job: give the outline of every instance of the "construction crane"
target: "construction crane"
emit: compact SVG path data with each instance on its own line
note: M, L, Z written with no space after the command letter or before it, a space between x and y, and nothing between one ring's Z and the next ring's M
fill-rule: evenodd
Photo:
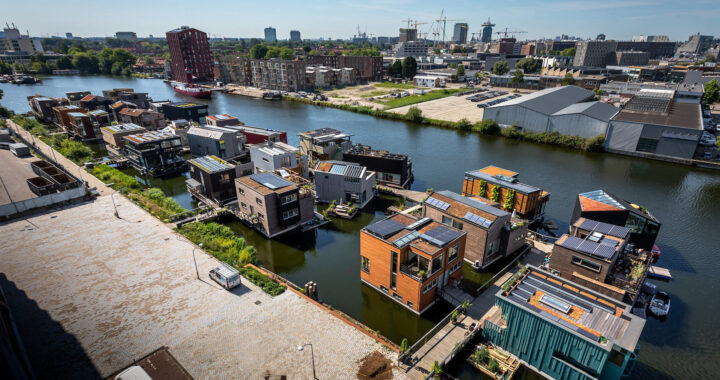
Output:
M506 27L504 30L504 31L495 32L498 36L499 39L501 34L502 36L503 34L503 38L507 38L509 34L510 35L513 35L513 38L515 34L523 34L528 33L527 31L515 30L507 30L510 29Z
M441 22L442 24L442 42L444 46L446 39L446 24L448 21L453 22L462 21L466 21L463 19L447 19L447 16L444 16L444 8L441 12L440 19L436 20L439 28Z
M405 19L401 20L403 22L407 22L407 29L409 29L412 21L414 21L410 18L409 17L406 21Z

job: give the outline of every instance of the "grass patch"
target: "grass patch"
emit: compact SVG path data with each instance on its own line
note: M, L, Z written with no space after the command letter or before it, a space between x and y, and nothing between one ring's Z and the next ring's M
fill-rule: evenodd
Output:
M389 93L388 91L379 90L375 90L368 93L363 95L363 96L370 97L385 95Z
M235 235L229 227L216 223L210 223L197 222L184 225L177 230L194 243L203 245L203 249L218 259L231 265L239 270L245 265L256 261L256 250L252 245L247 245L244 239Z
M402 89L411 89L416 88L418 87L413 84L402 84L391 82L380 82L382 83L377 83L373 85L376 87L381 88Z
M135 178L105 164L101 164L93 168L92 174L105 183L112 183L111 187L120 192L146 211L165 222L184 216L191 216L192 212L184 208L172 198L166 196L161 189L155 188L142 189L139 183Z
M254 284L262 288L264 292L272 296L276 296L283 293L285 291L285 287L273 281L267 276L254 268L250 267L243 267L238 269L241 275L246 278Z
M435 90L424 94L412 95L400 98L393 98L386 100L377 100L374 102L382 104L388 107L388 109L396 108L414 104L447 97L464 90L465 89L444 89L442 90Z

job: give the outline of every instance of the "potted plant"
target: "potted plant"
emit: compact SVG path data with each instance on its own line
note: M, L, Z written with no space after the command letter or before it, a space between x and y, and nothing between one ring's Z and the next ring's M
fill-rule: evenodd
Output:
M473 305L468 301L470 300L465 300L461 305L461 311L464 315L465 314L468 308Z
M451 315L451 317L450 319L453 324L456 324L458 321L458 310L454 310Z
M433 372L433 377L435 380L439 380L440 378L440 374L442 374L442 370L438 362L439 361L435 361L432 366L431 369L432 374Z

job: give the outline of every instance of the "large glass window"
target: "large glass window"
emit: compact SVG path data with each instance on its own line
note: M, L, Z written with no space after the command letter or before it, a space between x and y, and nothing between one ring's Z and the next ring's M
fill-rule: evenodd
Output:
M634 213L630 212L626 221L625 227L629 228L632 232L637 233L641 233L645 225L646 219Z
M369 273L369 266L370 260L367 258L363 256L361 256L361 269L367 273Z
M430 274L433 274L437 272L442 269L443 265L443 256L442 254L432 259L431 269L432 273Z
M459 251L459 243L449 248L448 261L448 263L450 263L458 257Z
M636 149L636 151L642 152L655 153L657 148L658 142L659 141L655 139L639 138L638 143Z
M659 224L656 223L649 220L647 220L644 231L645 234L651 236L657 236L657 235L659 231Z
M596 263L582 258L577 256L573 256L572 259L572 263L594 271L596 272L600 272L601 270L601 265L600 265Z

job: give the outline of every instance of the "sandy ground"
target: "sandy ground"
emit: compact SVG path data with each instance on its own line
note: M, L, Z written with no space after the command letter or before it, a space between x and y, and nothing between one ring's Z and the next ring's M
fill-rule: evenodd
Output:
M121 219L115 218L110 196L62 210L0 225L0 280L38 378L94 378L105 377L131 364L133 360L165 345L194 378L260 378L265 374L286 375L291 379L312 379L312 364L309 350L297 351L298 344L313 343L318 378L355 379L360 359L378 350L391 359L395 356L375 341L290 290L273 298L245 279L240 287L231 292L222 289L207 276L208 272L218 262L200 249L195 249L200 281L196 277L193 253L195 246L123 197L116 195L115 200Z

